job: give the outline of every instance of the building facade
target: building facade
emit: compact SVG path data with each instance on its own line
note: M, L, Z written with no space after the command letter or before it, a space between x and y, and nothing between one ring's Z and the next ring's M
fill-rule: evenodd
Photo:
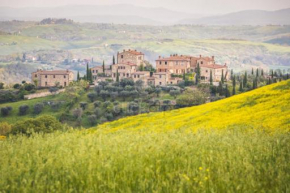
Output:
M58 85L64 87L68 86L74 79L74 74L72 71L66 70L57 70L49 71L37 70L37 72L33 72L32 75L32 82L35 82L38 87L54 87Z
M138 65L136 66L141 66L139 65L144 64L144 54L141 52L136 51L138 50L132 50L128 49L130 50L123 50L123 52L119 53L118 51L117 58L117 63L132 63Z

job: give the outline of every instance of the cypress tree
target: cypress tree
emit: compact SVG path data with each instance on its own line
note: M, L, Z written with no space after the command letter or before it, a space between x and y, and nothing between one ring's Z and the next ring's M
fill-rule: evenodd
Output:
M228 88L228 85L226 83L225 92L225 96L227 97L231 96L230 95Z
M223 85L224 83L224 72L222 68L222 72L221 81Z
M103 66L102 64L103 69L103 73L105 73L105 63L103 59Z
M244 88L247 84L247 71L245 71L245 73L243 82L243 86Z
M243 90L243 85L242 81L240 81L240 85L239 90L241 93Z
M256 72L256 77L259 77L259 71L257 67Z
M219 82L218 91L219 95L222 96L223 94L223 84L220 82L222 81Z
M115 56L113 54L113 65L115 65Z
M232 94L235 95L236 93L236 78L234 74L233 79L233 90Z
M93 57L92 56L91 62L93 65L94 61Z
M252 75L254 75L254 71L252 67Z
M213 79L212 74L212 70L210 70L210 85L213 85Z
M117 69L116 82L119 82L119 76L118 69Z
M275 71L271 70L271 76L272 80L274 77L274 72Z
M93 83L93 77L91 69L89 70L90 74L89 72L90 76L89 79L90 83Z
M198 84L200 79L200 66L198 62L197 66L196 79L196 84Z
M80 75L78 70L77 77L77 81L81 80L80 79Z
M89 81L90 74L89 69L89 64L87 62L86 75L86 80Z
M233 78L233 69L231 69L231 81Z
M185 71L183 74L183 79L185 82L186 77L185 79Z
M261 72L261 76L264 76L264 70L262 68Z

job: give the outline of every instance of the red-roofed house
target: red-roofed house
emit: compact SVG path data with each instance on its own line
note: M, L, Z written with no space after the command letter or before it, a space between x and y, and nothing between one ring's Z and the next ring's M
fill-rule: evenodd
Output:
M74 78L74 74L72 71L66 70L57 70L49 71L37 70L37 72L33 72L32 75L32 81L36 83L38 87L55 87L53 86L59 85L64 87L68 86L70 82L72 82Z
M123 50L123 52L119 53L118 51L117 58L117 63L127 63L129 62L137 65L138 66L139 66L144 63L144 54L141 52L136 51L138 50L134 50L128 49L130 50Z

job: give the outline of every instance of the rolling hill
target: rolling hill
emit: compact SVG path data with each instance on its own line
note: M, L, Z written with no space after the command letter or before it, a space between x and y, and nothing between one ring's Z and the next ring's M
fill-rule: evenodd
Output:
M206 25L289 25L290 23L289 19L290 15L290 9L285 9L281 10L274 11L254 10L248 10L221 15L217 16L205 17L198 19L188 19L180 21L179 23L187 24Z
M288 188L290 179L289 170L290 146L289 142L290 108L290 81L288 80L220 101L204 105L161 113L155 113L130 117L87 130L72 130L45 135L36 133L33 137L19 136L0 139L0 171L1 175L0 190L6 192L137 192L269 192L282 192Z

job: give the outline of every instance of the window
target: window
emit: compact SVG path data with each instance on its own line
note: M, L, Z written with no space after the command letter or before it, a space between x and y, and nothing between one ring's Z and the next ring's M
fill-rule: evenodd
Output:
M65 74L64 77L65 78L66 78Z
M161 69L159 69L159 72L161 72Z
M201 61L201 64L203 64L203 61Z
M176 65L178 65L178 62L176 62Z
M136 75L134 75L134 78L136 78Z
M37 77L37 74L35 74L35 77Z
M138 75L138 78L140 78L140 75Z
M95 73L95 70L94 70L91 72Z
M47 86L47 82L45 82L45 86Z
M113 77L116 77L116 73L112 74L115 76Z
M53 75L53 78L55 78L55 75Z
M47 78L47 75L45 75L45 78Z
M208 71L209 70L206 70L206 74Z
M171 84L173 84L172 81Z
M142 60L142 57L140 56L137 58L140 60Z
M163 82L159 82L159 85L163 84L161 83Z
M167 61L165 61L165 65L167 65Z
M162 75L159 75L159 78L162 78Z
M123 59L123 55L121 55L122 60Z
M67 85L65 81L64 84L65 87Z
M124 72L123 74L124 78L126 76Z
M127 73L127 77L129 77L129 73Z
M162 63L160 60L159 64L161 65Z

